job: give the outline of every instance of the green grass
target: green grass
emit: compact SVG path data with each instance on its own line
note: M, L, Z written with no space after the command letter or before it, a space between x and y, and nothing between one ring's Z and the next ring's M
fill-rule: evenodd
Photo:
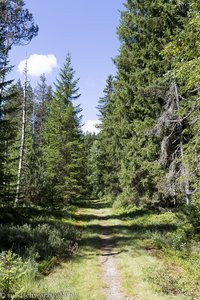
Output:
M37 282L30 280L24 283L24 287L27 293L37 293L41 294L57 293L60 291L64 294L72 293L73 295L77 296L77 299L84 300L90 299L91 300L97 300L95 299L105 300L104 291L105 284L102 279L102 272L99 257L101 245L101 240L96 232L90 229L90 226L94 226L99 224L99 221L95 219L94 213L95 209L87 208L79 208L78 210L74 210L71 214L70 218L62 218L62 222L75 226L81 234L81 238L79 248L77 254L71 259L62 263L52 272L47 276L37 281ZM91 220L86 219L88 216L92 216Z
M83 300L89 299L94 300L98 299L100 300L104 300L103 290L104 284L101 278L101 267L99 263L98 258L95 254L91 253L87 250L85 253L84 249L79 253L79 257L69 262L65 263L60 267L52 274L45 278L45 282L50 290L54 290L58 288L58 286L61 291L65 290L67 284L69 290L73 292L78 295L78 299Z
M185 300L200 299L199 283L200 279L200 265L199 255L197 252L197 245L192 248L187 241L187 234L190 229L190 224L186 224L184 217L178 216L171 212L167 212L162 214L157 214L153 212L142 210L134 209L128 212L122 211L115 211L121 221L119 228L123 229L123 235L127 240L117 240L118 256L118 267L121 273L122 283L125 295L134 297L134 299L147 300L152 299L159 300L170 299ZM115 227L115 234L117 232Z
M74 299L85 300L89 299L94 300L98 299L101 300L105 300L103 290L104 284L101 278L101 267L99 263L98 257L93 253L83 249L79 252L79 256L72 260L68 262L63 263L47 276L39 280L35 281L30 279L26 279L24 283L24 290L26 294L31 294L40 295L45 294L47 295L59 293L67 296L62 298L60 296L59 299L69 299L68 295L70 294L74 295Z

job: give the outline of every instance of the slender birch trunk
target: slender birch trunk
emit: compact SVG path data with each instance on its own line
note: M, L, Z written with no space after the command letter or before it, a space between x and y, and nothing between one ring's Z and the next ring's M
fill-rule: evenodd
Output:
M17 206L18 205L20 193L21 181L22 171L22 167L24 156L25 138L26 117L26 111L27 93L27 60L26 63L24 73L24 90L23 94L22 111L22 118L21 137L20 152L18 170L17 185L16 189L15 206Z

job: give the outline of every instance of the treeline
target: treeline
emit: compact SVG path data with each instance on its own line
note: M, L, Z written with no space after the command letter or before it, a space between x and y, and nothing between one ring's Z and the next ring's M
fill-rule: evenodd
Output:
M0 118L1 127L0 138L0 200L2 204L15 206L20 203L57 206L70 203L92 193L96 196L108 195L116 205L129 206L145 206L158 209L194 205L198 208L200 191L199 181L200 169L199 135L200 121L199 115L200 109L199 63L200 11L199 1L161 1L125 1L125 9L121 13L120 25L117 30L121 44L119 54L114 60L117 70L117 75L108 77L103 97L99 101L100 132L96 138L91 135L84 135L81 131L81 108L73 102L80 96L77 80L72 66L70 54L67 54L65 63L53 88L47 85L45 75L41 76L38 86L33 90L26 77L23 84L19 81L15 84L5 80L11 69L8 57L12 46L29 42L38 32L38 28L34 23L32 15L24 7L23 1L2 1L0 7L1 25L0 37L1 41L0 58L0 89L1 93Z
M153 1L126 0L124 10L121 14L120 24L117 30L121 45L119 54L114 60L117 70L117 75L108 77L103 97L99 100L99 108L101 123L99 136L91 148L90 166L95 193L109 195L116 206L144 206L159 209L182 207L186 205L194 205L199 212L200 178L200 79L199 74L200 58L200 2L196 0L166 1L159 0Z
M11 81L6 81L7 76L11 69L8 58L12 46L29 42L38 32L38 28L34 23L32 15L24 6L23 1L12 0L0 2L0 16L1 60L0 71L1 93L0 118L1 126L0 139L1 143L0 148L1 163L0 170L0 200L2 204L12 206L20 204L47 206L57 206L68 204L86 194L87 188L85 177L85 150L81 125L81 107L73 103L79 96L78 79L75 78L75 72L71 64L71 55L67 54L65 63L53 88L47 85L45 75L41 76L36 89L32 88L27 78L27 66L25 66L23 84L19 81L15 84Z

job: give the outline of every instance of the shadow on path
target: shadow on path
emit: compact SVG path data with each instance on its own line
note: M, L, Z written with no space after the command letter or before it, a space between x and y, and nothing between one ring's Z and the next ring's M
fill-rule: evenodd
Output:
M146 238L146 234L149 230L151 233L156 232L162 234L168 231L173 231L177 229L177 225L173 224L164 223L160 224L134 224L129 221L145 215L149 215L153 212L142 209L130 212L131 213L123 213L119 215L110 213L112 212L108 205L99 200L92 200L88 201L80 201L79 204L81 208L81 212L78 214L74 214L73 218L78 222L77 227L81 230L82 234L82 238L79 245L90 247L92 251L92 249L97 249L101 250L105 247L115 248L119 246L121 249L135 240L142 240Z

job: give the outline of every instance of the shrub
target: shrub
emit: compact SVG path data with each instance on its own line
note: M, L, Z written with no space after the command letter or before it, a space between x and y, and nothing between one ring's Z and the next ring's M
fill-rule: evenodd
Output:
M186 217L182 214L177 215L172 212L166 212L161 214L149 216L146 226L148 229L145 234L145 238L146 237L158 248L170 248L175 250L182 251L184 255L190 254L192 248L193 242L192 238L194 229L193 225L188 222Z
M14 252L15 252L25 257L32 257L37 260L42 260L54 256L58 258L61 258L73 255L77 248L77 243L75 242L76 236L76 230L72 227L65 224L57 223L56 225L48 224L38 224L37 226L33 227L27 224L14 226L15 225L0 225L0 238L1 248L7 250L12 248Z
M167 246L172 248L176 250L182 251L186 251L186 252L190 253L191 246L191 242L187 235L187 232L183 229L185 228L178 228L178 230L174 232L170 232L166 234L166 242Z
M21 283L25 275L26 263L24 263L20 257L10 251L6 252L2 252L0 256L0 291L2 294L4 299L9 299L13 298L14 295L22 291L22 287Z
M149 239L152 245L153 246L157 248L158 249L163 249L161 248L166 247L166 241L165 234L163 234L158 231L153 231L155 232L149 231L148 230L145 234L145 238L146 236L148 240Z

